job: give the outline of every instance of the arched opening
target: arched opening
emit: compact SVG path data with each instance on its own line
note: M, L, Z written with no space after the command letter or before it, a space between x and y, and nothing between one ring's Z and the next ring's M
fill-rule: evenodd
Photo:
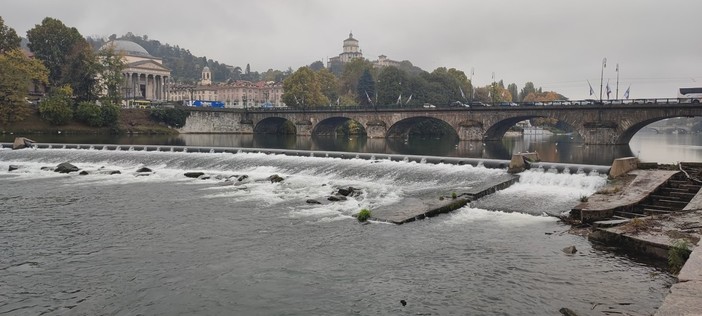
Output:
M702 132L702 119L699 117L672 117L668 118L658 118L642 121L633 125L623 132L617 142L623 144L628 144L635 135L640 134L667 134L671 135L676 134L696 134Z
M398 122L390 127L387 133L387 138L397 138L408 139L416 137L425 138L452 138L459 139L455 129L445 121L439 119L428 117L413 117Z
M362 124L354 120L344 117L332 117L321 121L317 124L312 132L312 135L317 136L331 136L335 137L340 136L366 136L366 131Z
M258 122L254 129L254 134L265 134L288 135L293 135L298 134L294 123L286 119L278 117L271 117L265 119Z
M581 138L576 133L574 128L565 122L552 117L530 116L520 116L503 120L498 122L489 128L485 133L485 140L492 141L497 141L502 140L505 135L518 136L540 136L563 135L569 135L576 139Z

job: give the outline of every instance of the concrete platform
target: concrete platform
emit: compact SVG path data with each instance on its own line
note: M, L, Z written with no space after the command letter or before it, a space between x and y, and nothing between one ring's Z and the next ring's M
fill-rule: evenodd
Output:
M425 191L404 199L396 204L391 205L372 211L372 219L382 221L398 224L406 223L444 213L447 213L464 206L470 202L484 196L508 187L518 181L519 177L514 175L503 175L483 182L473 187L456 188L454 191L457 195L457 199L453 199L444 192L438 192L430 190Z
M596 193L589 197L587 201L579 204L571 210L571 216L585 223L611 218L615 211L627 211L646 198L658 188L666 183L678 171L664 170L636 170L629 173L629 176L636 176L618 192L608 194L604 193Z

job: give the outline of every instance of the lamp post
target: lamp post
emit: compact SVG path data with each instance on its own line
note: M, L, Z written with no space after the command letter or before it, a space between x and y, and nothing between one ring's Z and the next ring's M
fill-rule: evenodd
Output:
M605 58L603 58L601 70L601 76L600 93L600 102L602 102L602 98L603 80L603 71L605 67L606 69L606 65L607 59Z

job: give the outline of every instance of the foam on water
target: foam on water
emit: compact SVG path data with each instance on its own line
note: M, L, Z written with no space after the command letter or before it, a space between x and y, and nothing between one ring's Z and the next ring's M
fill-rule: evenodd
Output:
M515 212L492 211L480 208L464 207L448 215L442 223L446 225L457 225L472 224L484 222L490 222L493 224L512 227L515 226L524 226L537 223L550 222L555 222L559 220L554 217L543 215L534 215Z

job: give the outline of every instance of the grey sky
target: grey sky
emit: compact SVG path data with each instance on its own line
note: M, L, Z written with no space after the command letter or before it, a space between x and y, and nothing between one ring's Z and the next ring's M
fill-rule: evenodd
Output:
M372 60L382 53L395 60L408 60L429 72L440 66L460 69L470 76L471 68L475 69L474 81L478 86L490 83L494 71L496 79L522 87L526 81L532 81L538 87L559 92L573 99L590 98L586 80L590 81L598 98L602 58L606 57L608 62L604 72L605 82L609 79L614 98L616 86L615 64L620 66L619 96L631 85L631 98L675 97L677 87L702 86L702 0L599 0L577 1L573 0L423 1L360 0L350 1L322 0L264 0L248 1L230 0L168 1L132 0L110 1L82 0L3 0L0 16L22 36L47 16L59 19L69 26L75 27L85 36L132 33L188 49L196 56L205 56L223 63L244 67L248 62L253 70L296 68L340 54L343 41L351 30L358 41L365 57Z

